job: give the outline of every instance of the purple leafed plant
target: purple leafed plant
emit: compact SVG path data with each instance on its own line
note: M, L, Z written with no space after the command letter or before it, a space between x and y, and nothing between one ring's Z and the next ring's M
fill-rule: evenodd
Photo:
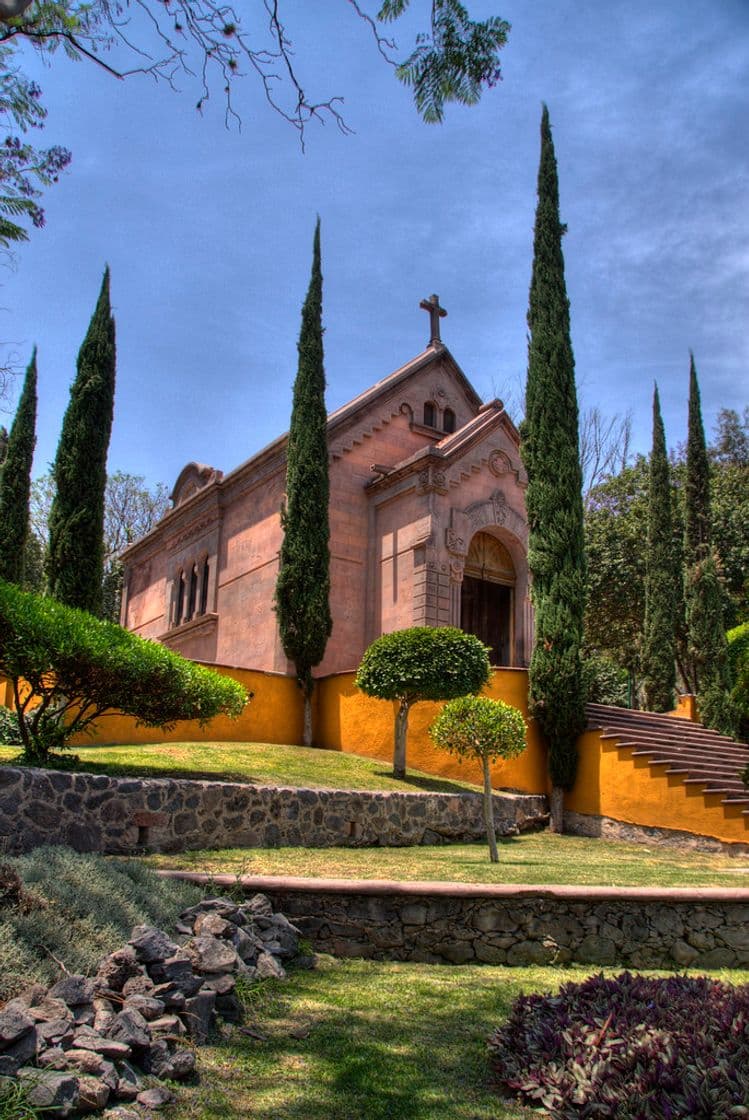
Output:
M625 972L608 980L601 973L582 983L566 983L557 994L521 996L514 1002L508 1020L489 1040L492 1070L499 1088L524 1098L526 1103L545 1108L554 1120L585 1117L618 1120L725 1120L749 1116L749 985L735 987L704 977L645 978Z

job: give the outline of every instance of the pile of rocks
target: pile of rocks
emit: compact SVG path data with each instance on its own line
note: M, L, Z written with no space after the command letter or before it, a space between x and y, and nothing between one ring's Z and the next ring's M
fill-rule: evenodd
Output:
M241 1017L241 1006L235 990L237 977L256 979L285 977L283 963L298 953L298 931L281 913L274 913L268 897L258 894L240 905L227 898L208 899L182 913L176 926L178 941L149 926L136 926L127 945L104 958L93 978L67 974L49 989L35 984L0 1009L0 1076L20 1079L32 1104L59 1118L79 1112L94 1112L116 1103L109 1115L120 1120L143 1115L126 1107L135 1104L147 1110L161 1108L174 1098L165 1086L153 1085L153 1079L183 1080L195 1069L194 1045L206 1040L218 1016L232 1022ZM148 1089L142 1075L150 1075Z

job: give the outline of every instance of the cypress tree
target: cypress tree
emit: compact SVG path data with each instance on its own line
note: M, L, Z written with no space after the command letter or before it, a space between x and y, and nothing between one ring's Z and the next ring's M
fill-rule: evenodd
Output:
M676 682L675 667L675 639L677 623L679 570L675 565L670 475L664 428L661 414L658 390L656 384L653 400L653 432L649 476L647 545L645 560L645 606L642 661L642 669L646 708L659 713L673 709Z
M737 713L731 698L731 680L723 613L723 602L717 563L711 544L711 518L709 465L702 418L699 388L694 358L690 353L690 376L685 496L684 579L689 685L696 691L701 721L706 726L728 735L735 735L737 727Z
M561 239L566 227L560 223L557 170L547 108L544 104L541 126L541 153L538 180L538 199L534 235L534 256L528 315L529 337L526 414L521 430L521 449L529 480L526 499L529 524L529 566L532 576L532 598L535 609L535 644L529 671L530 707L547 740L552 788L552 830L563 831L563 793L574 785L577 761L576 740L585 725L585 693L581 656L585 594L585 569L583 535L582 479L579 455L578 410Z
M8 438L4 463L0 475L0 578L13 583L21 584L24 578L26 546L29 534L29 504L31 484L31 474L36 437L37 383L36 350L35 347L28 368L14 421Z
M104 494L106 485L106 463L113 416L115 377L115 325L110 306L110 276L106 267L97 304L78 356L76 377L73 383L53 469L56 492L50 515L50 533L48 563L48 586L50 594L63 603L100 615L102 608Z
M304 697L304 744L312 745L311 698L314 686L311 669L322 660L332 628L329 600L329 487L322 316L322 281L320 251L320 223L318 218L314 236L311 278L303 309L298 348L298 369L294 386L292 411L287 450L286 501L282 514L283 540L275 596L275 605L283 648L288 658L294 663L297 680Z

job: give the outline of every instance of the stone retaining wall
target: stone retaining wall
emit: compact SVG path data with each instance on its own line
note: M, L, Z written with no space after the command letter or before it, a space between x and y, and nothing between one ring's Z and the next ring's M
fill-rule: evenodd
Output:
M350 846L394 846L477 840L484 836L481 795L472 794L373 792L286 788L211 781L117 778L100 775L0 766L0 841L12 855L48 843L66 843L78 851L126 853L142 850L170 852L201 848L298 846L315 847ZM500 835L543 825L547 819L546 797L507 793L494 796L497 830Z
M522 965L574 962L595 965L620 965L635 968L749 968L749 889L679 889L497 886L436 883L286 879L249 876L241 880L248 895L262 890L317 949L338 956L433 962ZM200 881L201 876L167 871L171 875ZM218 875L214 881L228 886L236 880Z

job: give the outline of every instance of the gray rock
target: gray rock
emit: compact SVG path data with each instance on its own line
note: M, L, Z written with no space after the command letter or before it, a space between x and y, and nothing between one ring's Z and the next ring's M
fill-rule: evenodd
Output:
M72 1023L74 1014L63 1000L57 998L47 997L37 1004L30 1006L27 1014L37 1023L49 1022L62 1019Z
M108 1038L119 1042L135 1049L147 1047L151 1040L148 1024L144 1018L137 1010L126 1008L117 1014L108 1031Z
M161 1000L164 1004L166 1009L181 1011L185 1004L185 994L176 984L170 983L164 983L153 988L153 996Z
M141 1090L141 1081L135 1069L128 1062L121 1062L118 1066L118 1079L114 1092L118 1099L130 1101L134 1101Z
M143 1107L150 1110L159 1110L170 1104L175 1100L175 1094L164 1086L159 1086L144 1091L138 1094L137 1103Z
M271 917L273 914L273 909L270 900L264 894L258 893L242 905L242 908L247 916L253 919L260 917Z
M180 950L172 956L152 968L152 977L162 983L172 983L187 996L193 995L199 989L201 981L200 977L196 977L193 968L191 955L184 950Z
M233 1023L242 1021L243 1015L243 1008L240 1001L234 992L216 996L216 1012L224 1021Z
M195 1071L196 1060L194 1052L188 1049L178 1049L172 1056L168 1066L169 1072L165 1075L170 1079L177 1080L181 1080L190 1076Z
M147 994L151 993L155 985L153 980L145 973L141 973L130 978L123 984L122 993L126 998L134 994Z
M234 975L230 974L215 974L206 976L201 986L201 990L205 990L214 991L217 996L222 996L232 992L236 984L236 979Z
M117 1106L116 1107L107 1109L102 1113L102 1120L144 1120L140 1110L135 1110Z
M262 941L255 935L233 924L232 931L229 936L229 940L236 950L240 958L246 963L254 963L258 953L263 947Z
M81 1049L87 1049L112 1059L116 1060L129 1057L131 1050L130 1045L121 1040L116 1040L98 1033L90 1027L82 1027L75 1033L74 1046Z
M139 925L133 929L129 943L134 949L137 959L142 962L148 964L158 961L163 961L173 956L178 949L176 943L163 931L144 925Z
M10 1009L6 1006L0 1013L0 1047L3 1051L33 1030L34 1022L32 1018L22 1010L14 1008Z
M5 1053L0 1056L0 1078L5 1077L13 1078L23 1063L21 1060Z
M79 1099L79 1089L77 1077L69 1072L25 1067L18 1071L18 1078L25 1090L29 1104L33 1107L45 1111L46 1116L67 1117L76 1109Z
M37 1060L37 1064L41 1067L59 1070L67 1069L67 1061L66 1052L60 1047L52 1047L40 1054Z
M682 940L676 940L672 946L670 952L671 956L676 963L684 967L689 967L698 959L699 955L698 950Z
M165 1015L160 1018L150 1022L150 1027L153 1037L181 1037L185 1032L185 1027L180 1017L173 1015Z
M32 1027L31 1031L21 1037L11 1045L5 1047L3 1054L13 1059L17 1059L22 1064L24 1064L36 1056L39 1048L39 1041L35 1027Z
M199 993L187 999L182 1016L188 1035L198 1043L206 1041L213 1026L216 998L215 993L207 991L200 991Z
M97 987L111 990L117 992L121 992L125 983L130 979L143 973L137 960L134 948L129 945L110 954L100 962L95 979Z
M185 945L185 949L190 955L194 970L201 973L221 973L235 971L239 964L239 960L236 949L231 944L209 935L195 937Z
M91 1075L98 1075L103 1071L105 1064L105 1060L103 1056L94 1051L73 1047L64 1052L68 1065L80 1070L83 1073Z
M74 1035L74 1030L70 1020L61 1018L46 1022L38 1023L36 1029L40 1047L44 1047L60 1045L66 1045L72 1042Z
M105 1107L110 1097L110 1089L103 1081L96 1077L84 1075L78 1078L79 1093L78 1110L84 1112L92 1112L99 1111Z
M63 1001L68 1007L73 1008L82 1005L91 1004L95 994L94 981L81 975L70 975L63 978L50 988L48 993L50 998Z
M140 994L136 994L131 996L127 997L124 1006L136 1010L149 1022L163 1015L165 1008L165 1003L160 999L150 996Z
M145 1072L157 1077L168 1077L168 1070L172 1055L172 1050L166 1039L157 1039L152 1042L150 1046L142 1055L140 1064Z
M197 935L202 936L209 935L220 938L230 937L233 929L237 927L232 923L228 921L218 913L210 911L206 911L197 915L194 922L193 932Z
M21 992L14 1000L9 1002L6 1007L11 1003L15 1004L17 1003L28 1008L42 1002L46 996L47 990L41 983L33 983Z
M262 952L258 955L255 967L259 978L264 979L272 978L279 979L285 979L286 973L281 963L268 953Z

